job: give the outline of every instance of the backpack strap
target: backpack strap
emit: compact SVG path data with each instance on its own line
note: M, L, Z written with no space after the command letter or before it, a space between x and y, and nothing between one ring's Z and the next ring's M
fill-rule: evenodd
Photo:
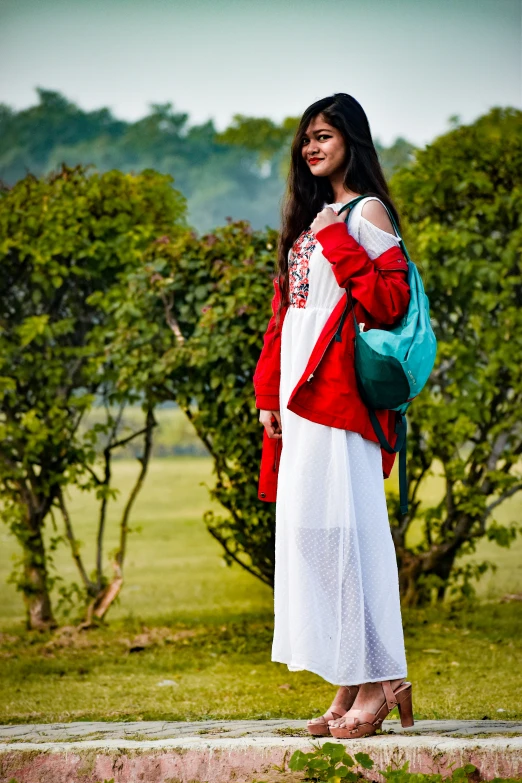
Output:
M347 210L347 214L346 217L348 217L350 212L353 207L363 199L368 197L371 194L364 194L359 196L344 204L341 208L336 214L339 215L345 210Z
M365 194L355 198L343 205L336 215L338 215L345 210L347 210L346 218L348 218L350 211L362 200L371 196L378 199L382 204L386 210L398 239L400 247L408 263L411 263L411 259L408 252L395 218L393 214L386 204L378 197L373 196L373 194Z
M399 453L399 476L400 512L405 515L408 511L408 484L406 460L407 456L407 423L405 415L397 412L395 430L397 438L395 447L390 446L374 410L367 406L373 428L381 446L385 451L391 454ZM354 304L349 286L347 290L347 304L343 312L335 337L335 341L341 341L341 331L347 312L351 309L354 322L356 337L358 328L354 310ZM411 261L394 216L387 206L381 201L387 212L398 239L400 247L408 262ZM350 212L357 203L372 194L364 194L348 202L338 211L337 216L346 209L348 218Z
M373 428L382 448L390 454L399 452L399 480L400 510L402 514L408 513L408 483L406 463L407 451L407 421L405 415L396 411L396 422L395 431L397 434L396 446L392 447L389 443L373 408L368 408L370 418Z

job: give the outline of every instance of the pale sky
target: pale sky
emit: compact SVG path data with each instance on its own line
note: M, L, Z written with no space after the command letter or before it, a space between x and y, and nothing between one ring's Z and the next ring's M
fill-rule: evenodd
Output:
M300 115L311 102L335 92L348 92L359 100L368 115L374 137L389 145L399 134L420 145L448 129L448 117L458 115L467 123L494 106L522 106L522 0L298 0L75 0L0 0L0 101L19 109L35 103L35 86L58 90L87 110L109 106L117 117L132 120L144 115L150 103L172 102L176 110L189 113L190 125L212 119L221 131L236 113L269 117L279 122L287 115Z

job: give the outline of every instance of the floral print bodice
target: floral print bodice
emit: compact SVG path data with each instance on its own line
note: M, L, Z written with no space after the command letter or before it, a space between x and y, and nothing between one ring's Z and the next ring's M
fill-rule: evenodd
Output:
M309 287L309 264L311 255L316 245L317 240L309 228L302 232L294 243L289 253L289 299L291 307L305 308Z

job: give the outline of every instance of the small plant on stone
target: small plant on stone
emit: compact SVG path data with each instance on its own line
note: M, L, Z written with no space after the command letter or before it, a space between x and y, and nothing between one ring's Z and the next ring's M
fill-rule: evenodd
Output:
M375 764L366 753L356 753L353 757L346 753L345 748L342 744L327 742L320 746L312 745L316 750L306 753L299 750L294 752L289 762L289 768L293 771L299 771L304 770L307 776L304 780L315 781L323 781L327 783L341 783L341 781L349 781L353 783L364 778L363 770L370 770Z
M326 742L321 746L312 744L315 750L307 753L298 750L294 752L289 762L289 769L293 771L304 771L306 776L303 780L317 783L355 783L367 779L365 771L373 769L374 761L365 753L355 753L353 757L346 752L344 745L336 743ZM409 762L399 768L390 766L385 770L378 771L388 783L468 783L478 780L478 770L474 765L470 764L451 770L451 775L415 773L409 772Z
M445 777L441 774L435 773L415 773L409 772L409 760L402 767L398 768L387 767L385 771L380 770L380 774L384 777L387 783L466 783L479 780L477 768L473 764L469 764L451 770L451 774Z

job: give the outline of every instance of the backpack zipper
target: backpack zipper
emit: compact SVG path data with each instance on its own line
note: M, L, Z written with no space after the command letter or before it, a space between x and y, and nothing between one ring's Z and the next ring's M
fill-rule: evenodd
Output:
M307 382L310 382L314 376L314 374L316 370L323 358L330 344L333 340L335 333L329 340L321 356L315 366L311 374L307 377Z

